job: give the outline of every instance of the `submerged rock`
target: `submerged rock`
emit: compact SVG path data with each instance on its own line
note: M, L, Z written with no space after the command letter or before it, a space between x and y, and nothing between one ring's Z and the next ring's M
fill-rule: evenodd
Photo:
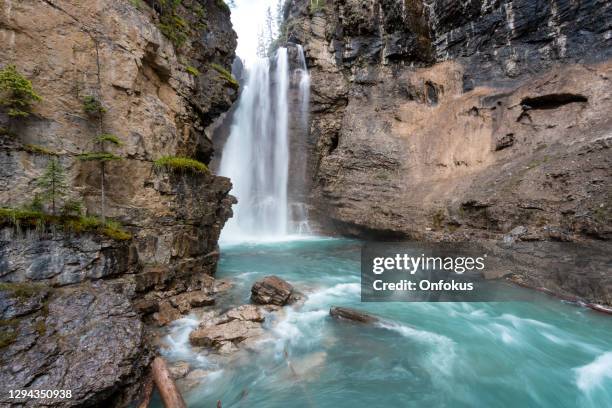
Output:
M255 303L265 305L271 304L281 306L292 303L292 296L294 289L292 285L276 276L267 276L255 283L251 290L251 300Z
M335 318L349 320L369 324L377 323L380 320L376 317L361 311L355 309L342 307L332 307L330 310L330 315Z

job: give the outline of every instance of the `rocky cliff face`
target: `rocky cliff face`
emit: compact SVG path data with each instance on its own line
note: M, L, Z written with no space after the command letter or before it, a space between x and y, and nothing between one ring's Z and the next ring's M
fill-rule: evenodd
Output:
M134 238L124 243L93 235L5 227L0 240L0 281L11 282L1 291L3 302L11 298L15 282L34 282L57 288L46 294L48 315L40 317L36 307L13 323L16 335L0 348L4 367L10 360L12 373L2 373L4 388L69 388L76 383L69 378L105 378L106 384L87 381L71 404L92 405L115 400L123 385L136 382L148 359L143 328L132 304L142 313L165 311L166 316L155 315L161 323L179 315L176 298L189 291L210 291L210 276L215 272L220 231L231 212L230 180L210 174L154 167L154 161L164 156L186 156L208 164L212 155L212 144L203 131L216 117L230 107L238 92L225 70L231 69L236 41L227 6L221 1L205 0L174 2L143 1L1 0L0 5L0 68L12 64L27 77L44 100L34 105L30 117L14 119L0 114L0 203L8 208L28 205L38 190L36 183L53 154L66 170L71 197L81 199L88 215L102 215L100 162L78 160L78 155L96 150L96 138L101 133L116 135L123 144L108 149L123 159L105 163L105 215L122 223ZM81 319L95 318L108 326L108 332L117 331L116 349L99 356L94 338L101 335L89 327L75 327L73 332L62 333L62 308L72 305ZM93 120L84 110L84 100L92 95L105 109L101 120ZM54 343L53 336L74 336L94 341L46 347ZM44 337L34 335L30 321L45 321L52 326ZM33 369L28 362L35 352L43 361ZM85 350L102 361L86 365ZM98 291L87 282L106 279ZM15 317L3 316L3 323Z
M513 231L525 240L609 240L612 232L611 204L612 124L610 113L611 36L612 6L609 2L533 1L443 1L377 0L369 2L346 0L312 2L292 0L287 12L288 40L305 45L312 76L312 151L310 163L312 207L324 227L347 234L424 239L497 239Z

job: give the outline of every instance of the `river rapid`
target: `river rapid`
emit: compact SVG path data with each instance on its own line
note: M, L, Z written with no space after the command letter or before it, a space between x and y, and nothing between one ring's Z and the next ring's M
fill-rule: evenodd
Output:
M249 303L250 287L259 278L272 274L280 276L308 295L304 305L266 316L266 327L269 337L257 344L255 349L229 359L198 353L189 346L188 334L199 323L194 315L173 323L164 354L169 361L189 361L192 367L205 370L207 375L185 389L186 399L190 407L214 407L219 399L225 407L328 407L332 408L381 407L612 407L612 318L535 292L529 302L459 303L360 303L360 242L340 239L309 239L292 241L224 246L216 278L230 278L235 284L222 298L220 308ZM383 317L385 323L372 327L334 320L328 314L331 305L352 306ZM528 290L505 285L504 290Z

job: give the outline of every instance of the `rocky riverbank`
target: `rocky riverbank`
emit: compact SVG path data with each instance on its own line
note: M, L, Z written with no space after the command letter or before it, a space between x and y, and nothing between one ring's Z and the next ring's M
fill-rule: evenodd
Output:
M236 82L229 74L237 39L231 25L229 7L216 0L172 2L144 1L99 1L86 3L68 0L3 1L0 9L0 69L13 65L40 97L25 116L15 116L3 108L0 115L0 204L7 209L2 215L0 245L0 308L3 331L0 357L4 368L0 381L4 389L72 389L70 401L50 400L49 405L76 406L125 406L135 399L153 353L148 332L142 320L156 325L165 324L193 308L213 303L216 289L212 278L219 255L217 242L224 223L231 215L230 181L207 170L213 151L205 130L217 116L228 109L237 96ZM42 195L40 180L52 161L64 172L65 194L54 196L53 205L39 202ZM6 393L0 397L3 404L33 406L38 402L9 400ZM122 233L111 236L104 231L111 227ZM54 213L56 197L62 213Z

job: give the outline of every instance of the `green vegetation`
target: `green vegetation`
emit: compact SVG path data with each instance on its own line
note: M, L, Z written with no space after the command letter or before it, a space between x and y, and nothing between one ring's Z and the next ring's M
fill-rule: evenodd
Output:
M31 144L27 144L23 146L23 149L27 152L31 154L41 155L52 156L58 156L58 153L47 148L39 145Z
M34 227L38 228L53 227L58 227L64 230L79 233L85 232L96 233L118 241L123 241L130 240L132 237L130 233L123 229L119 223L109 220L105 222L96 217L88 217L63 215L57 216L27 209L0 208L0 223L9 224L18 227Z
M13 343L16 339L18 334L18 330L19 322L17 319L12 319L8 320L0 320L0 348L6 347ZM0 284L1 285L5 284Z
M230 12L230 8L228 4L223 0L216 0L216 3L218 7L227 12Z
M118 156L111 153L105 152L88 152L77 155L77 158L82 161L97 161L106 162L110 161L121 160L121 157Z
M160 14L158 27L163 34L178 48L179 48L186 42L191 30L187 21L178 14L178 9L181 4L181 0L158 0L162 10Z
M130 4L134 7L141 11L142 11L145 9L146 5L146 3L142 0L130 0Z
M320 11L323 11L325 6L325 0L311 0L310 3L310 14L314 14Z
M31 108L31 104L43 100L34 90L31 82L18 72L14 65L9 65L0 71L0 106L8 108L7 113L9 117L27 117Z
M45 289L45 285L40 283L18 282L0 282L0 291L10 292L11 295L16 297L20 299L27 299L32 297L38 294ZM0 326L5 325L7 322L5 319L4 321L0 320ZM18 323L14 320L8 322L16 323Z
M433 214L432 219L432 223L434 228L437 229L441 229L444 221L445 219L445 215L443 210L439 209Z
M221 78L225 79L228 84L233 88L237 90L240 86L238 81L234 78L230 72L220 65L212 62L211 67L220 74Z
M83 203L79 200L67 200L64 204L62 208L61 215L65 217L80 217L83 212Z
M43 193L41 197L44 202L51 202L52 206L52 214L55 215L56 211L56 202L66 196L68 188L66 177L63 167L57 158L53 157L49 162L44 174L37 180L38 186L43 189Z
M83 110L89 115L93 117L99 117L106 112L106 110L98 99L95 96L89 95L84 97L83 102Z
M96 138L96 141L100 143L108 142L113 144L117 146L122 146L123 142L115 135L111 134L102 134Z
M175 171L187 171L197 173L207 173L209 172L208 168L205 164L194 159L184 157L166 156L159 159L154 162L154 166L157 168L164 168L168 170Z
M195 77L199 76L200 74L199 70L196 68L192 66L189 65L185 67L187 72Z

